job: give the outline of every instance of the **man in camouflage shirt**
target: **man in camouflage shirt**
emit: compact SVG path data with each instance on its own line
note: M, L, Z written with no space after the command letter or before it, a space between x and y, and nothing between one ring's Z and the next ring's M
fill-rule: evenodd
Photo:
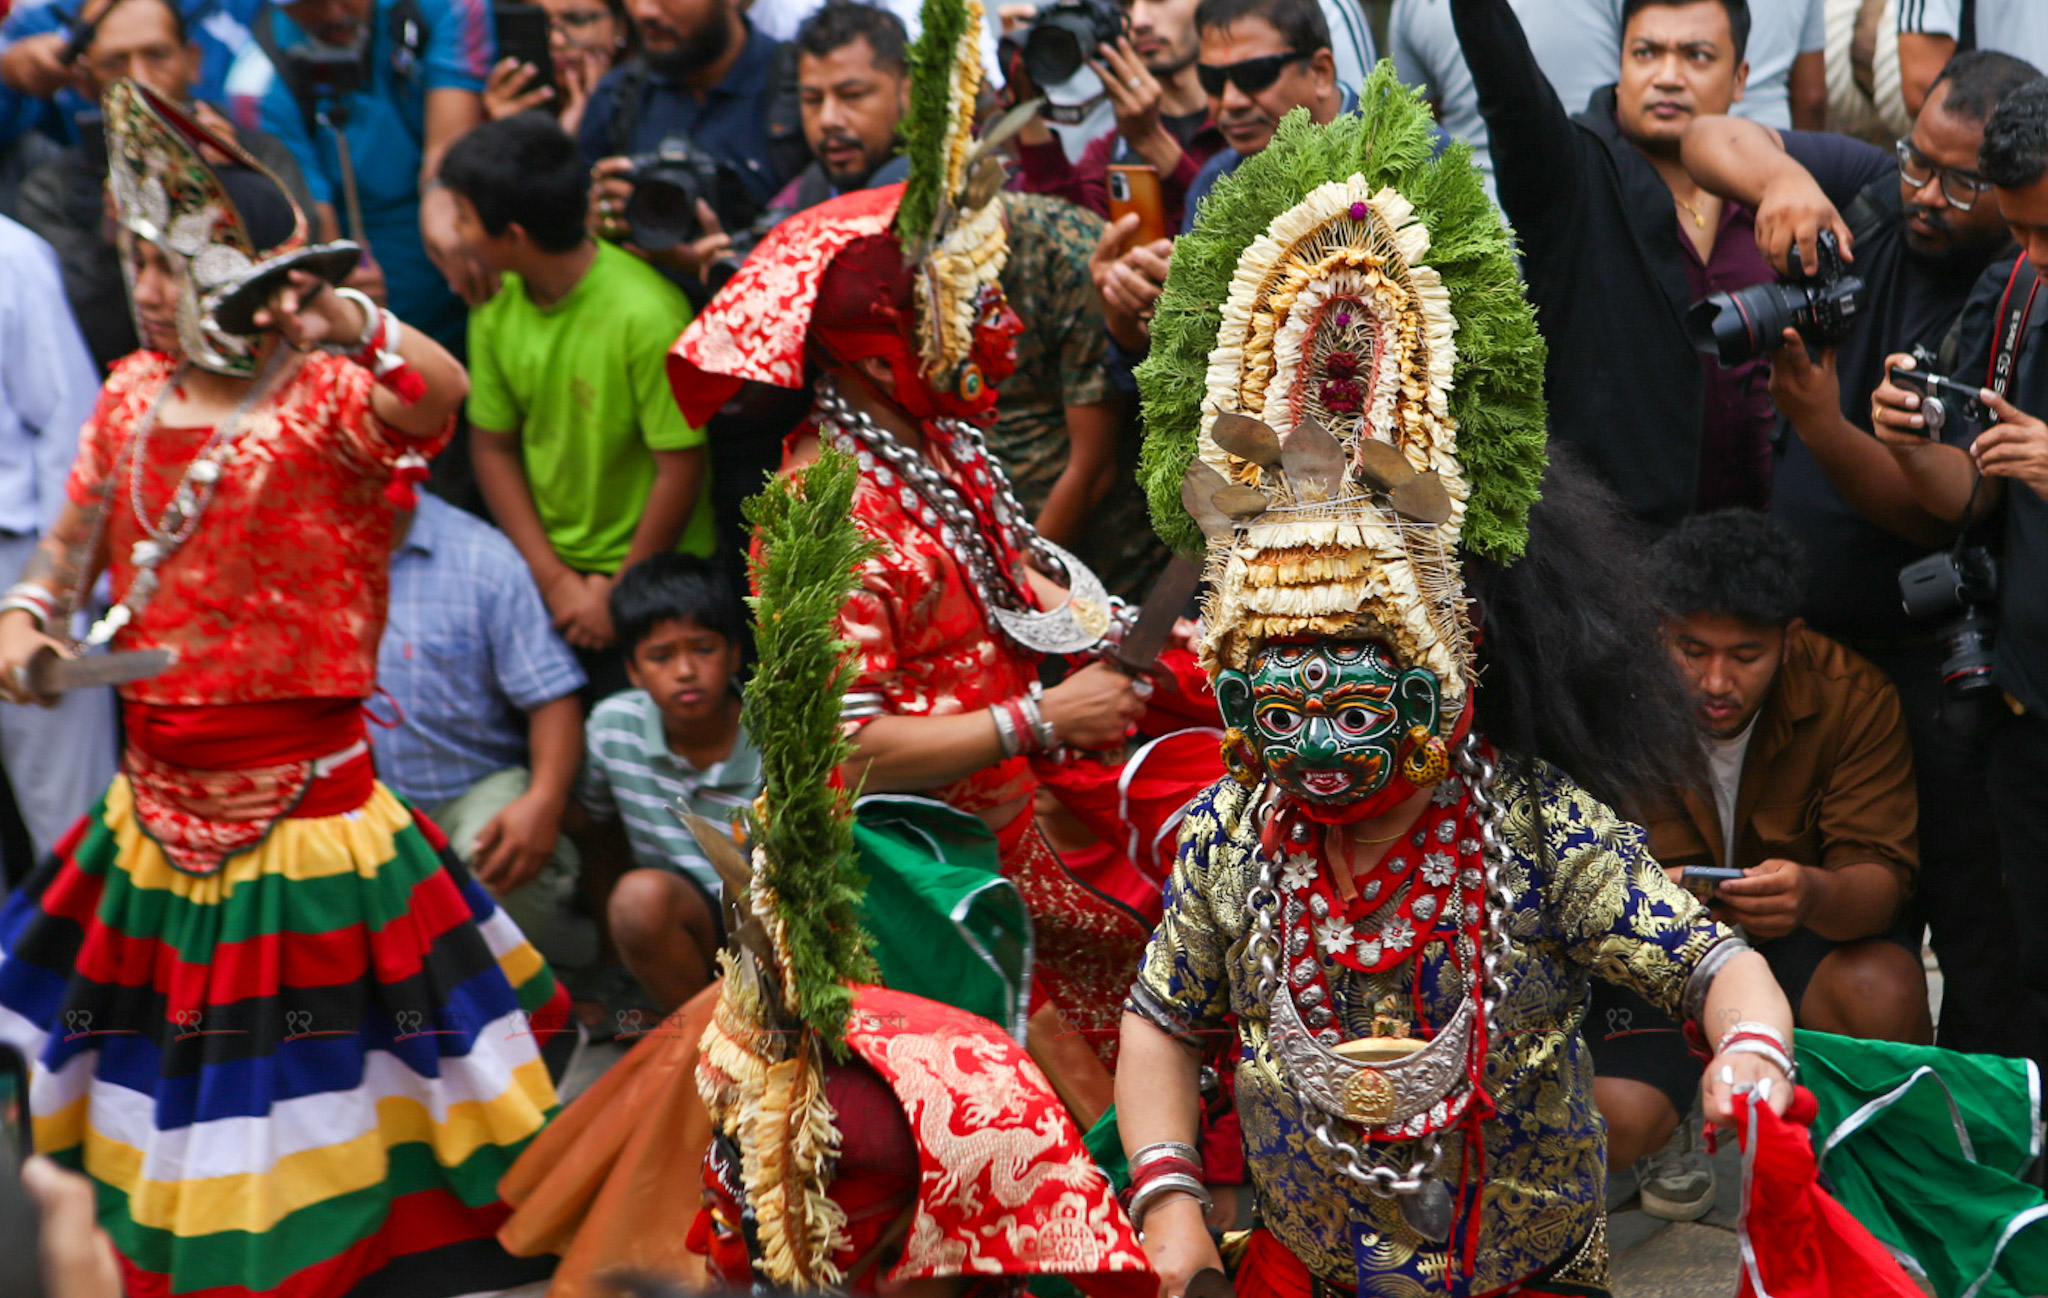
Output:
M1102 315L1088 276L1088 259L1104 228L1101 218L1071 203L1047 196L1008 192L1001 195L1009 227L1009 253L1000 284L1025 328L1017 343L1018 370L1000 386L996 423L988 442L1011 476L1018 495L1043 534L1081 557L1115 594L1141 598L1166 559L1133 476L1138 441L1132 407L1112 389L1105 366L1106 337Z

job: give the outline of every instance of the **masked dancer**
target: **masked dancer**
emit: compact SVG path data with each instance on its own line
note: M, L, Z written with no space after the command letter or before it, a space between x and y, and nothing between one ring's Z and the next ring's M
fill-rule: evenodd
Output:
M1638 829L1609 808L1667 794L1696 746L1648 604L1590 487L1544 465L1541 348L1503 230L1461 145L1434 159L1428 109L1383 66L1363 88L1360 113L1322 127L1290 114L1267 149L1218 185L1176 251L1144 368L1146 477L1163 535L1209 556L1203 651L1226 722L1230 773L1187 813L1164 910L1124 1016L1117 1110L1134 1177L1130 1210L1170 1294L1219 1258L1204 1227L1196 1046L1234 1031L1237 1103L1260 1220L1236 1268L1238 1295L1605 1295L1604 1142L1580 1023L1590 976L1625 983L1705 1035L1707 1117L1726 1122L1734 1090L1751 1087L1781 1111L1791 1094L1791 1016L1764 963L1657 868Z
M309 1298L381 1287L422 1296L500 1290L544 1278L546 1261L510 1257L493 1238L505 1212L494 1183L556 1105L538 1025L567 1009L542 961L451 855L440 833L374 780L364 734L397 524L467 389L462 368L432 340L338 283L356 259L352 245L306 246L304 216L253 159L136 83L120 81L104 97L111 191L142 350L116 363L81 438L65 510L0 612L0 688L20 704L62 687L46 670L71 654L71 615L104 572L116 602L86 638L118 652L81 661L138 674L122 687L127 747L115 782L0 915L0 1036L31 1059L35 1148L91 1177L131 1295L277 1293Z

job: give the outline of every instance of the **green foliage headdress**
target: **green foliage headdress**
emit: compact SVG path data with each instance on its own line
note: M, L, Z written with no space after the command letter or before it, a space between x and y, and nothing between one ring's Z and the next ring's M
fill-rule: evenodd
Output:
M1218 182L1177 247L1152 326L1151 354L1138 371L1146 430L1141 471L1158 531L1177 550L1210 552L1206 656L1213 665L1240 667L1274 636L1368 636L1390 641L1407 662L1436 670L1450 708L1462 707L1471 663L1459 560L1463 548L1506 563L1520 555L1544 463L1543 347L1512 258L1512 243L1461 143L1436 156L1430 113L1383 62L1362 87L1359 111L1320 127L1299 109L1282 121L1270 145Z

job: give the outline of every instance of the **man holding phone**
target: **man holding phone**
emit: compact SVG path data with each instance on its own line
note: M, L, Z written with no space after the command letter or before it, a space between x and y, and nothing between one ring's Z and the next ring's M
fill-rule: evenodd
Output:
M1691 517L1652 547L1651 565L1672 656L1695 691L1710 785L1646 821L1652 854L1678 881L1706 893L1717 919L1744 930L1783 988L1801 1026L1858 1037L1926 1042L1932 1035L1917 923L1897 919L1919 867L1913 768L1897 693L1877 668L1837 643L1806 628L1797 614L1805 592L1803 556L1785 528L1753 510L1728 510ZM1609 1124L1610 1167L1625 1167L1671 1137L1698 1084L1699 1070L1673 1024L1641 1000L1599 985L1587 1021L1596 1070L1596 1098ZM1646 1210L1675 1220L1702 1216L1713 1203L1711 1176L1667 1145L1640 1175Z

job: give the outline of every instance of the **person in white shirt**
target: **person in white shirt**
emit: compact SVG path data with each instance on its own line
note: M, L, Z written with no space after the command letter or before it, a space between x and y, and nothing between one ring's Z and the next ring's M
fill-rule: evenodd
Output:
M46 242L16 222L0 216L0 569L16 571L26 562L40 534L66 502L65 482L77 450L79 431L98 398L100 382L68 304L55 253ZM69 691L54 708L0 707L0 759L39 860L93 804L115 774L115 735L112 690L100 688Z
M1828 92L1825 63L1827 36L1825 0L1764 0L1750 5L1752 25L1745 52L1750 68L1743 98L1731 109L1734 114L1778 129L1825 130Z
M1453 28L1449 0L1395 0L1388 26L1389 53L1403 81L1423 88L1446 134L1470 144L1491 196L1493 192L1493 168L1486 125L1479 112L1478 96ZM1583 110L1594 91L1615 81L1620 60L1623 0L1511 0L1540 66L1569 113Z
M1908 113L1917 114L1925 94L1946 62L1964 44L1964 0L1898 0L1897 23L1901 85ZM2016 56L2039 67L2048 67L2048 0L1975 0L1970 48L1996 50Z

